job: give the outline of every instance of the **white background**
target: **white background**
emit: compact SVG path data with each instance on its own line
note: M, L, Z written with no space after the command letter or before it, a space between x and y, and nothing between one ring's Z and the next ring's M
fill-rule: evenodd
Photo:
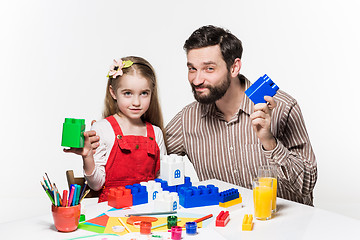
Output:
M73 168L76 176L82 175L82 162L80 157L63 153L61 145L62 124L66 117L85 118L88 130L92 119L101 119L106 83L106 75L113 58L131 55L141 56L149 60L157 71L161 103L166 124L184 106L194 100L187 80L186 57L182 47L184 42L193 31L201 26L211 24L227 28L242 40L244 49L242 73L252 81L267 73L280 88L295 97L300 104L318 163L318 181L314 191L316 207L330 210L360 219L359 154L359 73L360 34L359 30L360 14L360 2L355 0L323 1L308 0L296 1L278 0L196 1L192 0L172 1L108 1L82 0L44 1L13 0L0 2L0 97L1 109L0 222L9 221L49 213L51 204L40 184L45 171L61 190L66 188L65 170Z

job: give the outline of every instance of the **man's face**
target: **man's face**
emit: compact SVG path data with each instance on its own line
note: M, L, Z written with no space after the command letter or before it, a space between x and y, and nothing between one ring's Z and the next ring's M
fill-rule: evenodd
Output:
M196 100L201 103L208 104L213 103L223 97L230 85L230 76L227 69L226 64L222 57L219 45L216 45L203 48L195 49L189 51L187 55L188 79L192 87L193 93Z

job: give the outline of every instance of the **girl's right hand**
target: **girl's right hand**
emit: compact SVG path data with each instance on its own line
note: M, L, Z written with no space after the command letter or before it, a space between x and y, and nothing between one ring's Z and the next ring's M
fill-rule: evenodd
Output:
M100 143L99 142L100 139L99 136L97 136L95 131L93 130L89 131L84 132L84 147L82 148L75 148L63 149L64 152L69 152L77 154L82 156L83 157L87 157L94 154L96 151L96 150Z

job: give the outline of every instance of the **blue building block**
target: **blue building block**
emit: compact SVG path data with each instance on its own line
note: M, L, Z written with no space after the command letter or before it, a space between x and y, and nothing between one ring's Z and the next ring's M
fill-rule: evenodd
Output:
M245 93L253 102L254 104L261 103L266 103L265 99L264 101L264 96L269 96L273 97L276 93L279 88L271 79L272 78L268 77L265 73L265 75L261 77L246 90Z
M133 205L136 205L148 203L148 194L146 186L143 186L139 184L135 184L131 185L128 185L124 187L127 189L131 189L131 193L133 198Z
M163 180L159 178L155 179L155 182L157 182L161 183L161 188L162 186L163 191L176 192L177 192L177 188L176 184L175 186L168 186L168 182L165 180Z
M218 205L219 203L219 189L213 185L209 185L205 186L201 185L202 186L194 187L189 187L185 188L185 187L181 188L179 192L179 199L180 205L186 208L199 207L203 206Z
M176 190L179 194L180 189L183 187L191 187L192 185L192 183L190 177L185 177L184 180L184 184L179 185L175 186L178 188Z
M223 203L239 198L239 193L238 189L232 188L227 190L226 190L222 192L220 192L220 195L219 202Z

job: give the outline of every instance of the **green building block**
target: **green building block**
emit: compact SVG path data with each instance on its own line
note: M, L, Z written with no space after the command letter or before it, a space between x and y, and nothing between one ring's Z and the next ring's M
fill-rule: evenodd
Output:
M85 130L85 120L83 119L65 118L65 122L63 123L62 142L61 146L68 147L79 148L83 148L84 146L84 136L83 134Z

